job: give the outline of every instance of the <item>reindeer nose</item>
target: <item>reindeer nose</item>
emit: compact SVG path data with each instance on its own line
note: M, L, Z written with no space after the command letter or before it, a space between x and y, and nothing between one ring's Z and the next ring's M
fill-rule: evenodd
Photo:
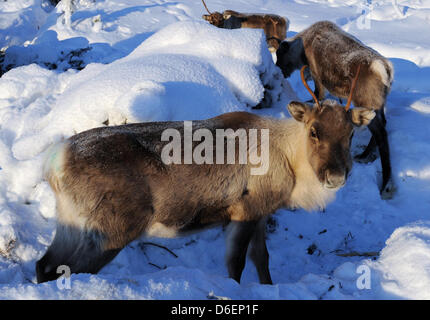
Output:
M333 173L329 171L331 170L327 170L326 173L326 181L325 186L328 188L338 188L343 186L346 182L346 172L342 173L344 174L337 173Z

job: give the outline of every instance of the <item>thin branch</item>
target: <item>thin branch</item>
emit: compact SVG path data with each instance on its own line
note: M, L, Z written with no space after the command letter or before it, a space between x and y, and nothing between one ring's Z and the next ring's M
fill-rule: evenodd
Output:
M151 242L143 242L140 244L147 245L151 245L157 247L158 247L167 251L176 258L178 258L178 256L172 251L164 246Z
M371 257L379 256L379 252L360 252L362 253L355 251L351 251L353 252L343 253L334 253L338 256L343 257L352 257L356 256Z
M164 268L163 268L153 263L149 262L148 263L148 264L153 266L161 270L166 269Z

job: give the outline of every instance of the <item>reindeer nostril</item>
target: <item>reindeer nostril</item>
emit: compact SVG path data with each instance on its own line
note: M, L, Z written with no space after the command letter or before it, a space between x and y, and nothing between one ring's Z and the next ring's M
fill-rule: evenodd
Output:
M326 187L331 188L337 188L342 186L345 184L347 177L347 172L346 172L342 174L337 174L331 173L328 169L326 172Z

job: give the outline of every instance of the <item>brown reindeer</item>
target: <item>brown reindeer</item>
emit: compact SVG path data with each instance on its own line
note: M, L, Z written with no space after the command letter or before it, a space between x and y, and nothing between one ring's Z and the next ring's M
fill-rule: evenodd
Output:
M257 151L267 147L270 155L265 174L252 174L253 164L238 161L228 164L205 162L199 165L194 161L188 164L173 163L167 164L163 159L164 149L171 143L162 138L166 129L179 131L179 146L185 145L186 128L183 122L156 122L97 128L80 133L57 145L49 151L44 170L46 178L55 194L57 205L57 230L53 242L42 259L37 262L36 269L38 283L53 280L59 276L56 272L58 265L68 265L73 273L96 273L117 255L127 244L141 236L175 237L210 226L229 223L227 230L227 251L226 258L229 276L239 282L245 263L248 245L251 259L256 266L261 283L272 283L268 265L268 253L265 242L265 222L267 216L282 207L297 207L306 209L323 208L334 196L337 190L344 185L351 167L350 144L354 126L367 125L374 116L374 111L362 108L347 110L331 99L313 107L302 102L291 102L287 108L294 119L272 119L245 112L231 112L211 119L193 122L193 134L200 130L215 135L222 129L229 129L231 133L221 139L221 144L213 143L213 151L216 155L240 131L251 138L251 130L268 130L268 139L263 141L263 136L254 144ZM241 147L235 145L234 160L238 159ZM251 151L251 143L244 150L247 157ZM186 159L186 151L181 149L180 159Z
M357 82L357 87L352 97L353 102L355 106L376 110L376 116L369 126L372 136L369 144L362 154L355 156L356 161L366 163L376 160L376 145L379 150L383 174L382 185L380 191L382 199L388 199L392 198L395 188L391 175L391 167L384 109L387 95L390 90L393 79L394 71L391 62L372 49L364 45L358 40L338 27L333 22L323 21L314 24L292 38L282 42L277 52L277 64L282 70L285 77L289 77L293 71L305 65L310 65L310 74L315 84L315 93L319 100L324 98L326 90L340 98L346 98L351 89L349 79L356 71L359 65L361 69Z
M241 13L231 10L225 10L222 14L218 12L210 12L205 3L204 0L202 1L209 15L204 15L201 17L213 25L220 28L231 29L248 28L263 29L265 33L268 47L271 52L275 52L278 48L280 43L286 38L286 33L288 28L289 22L288 20L278 15L272 14L266 14L250 13L252 14Z

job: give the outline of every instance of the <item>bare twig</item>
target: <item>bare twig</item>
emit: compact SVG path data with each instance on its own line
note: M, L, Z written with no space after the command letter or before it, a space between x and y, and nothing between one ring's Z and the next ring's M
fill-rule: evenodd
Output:
M153 263L149 262L148 263L148 264L153 266L161 270L165 269L165 267L163 268Z
M178 256L172 251L164 246L151 242L143 242L140 244L145 245L150 245L161 248L167 251L176 258L178 258Z
M362 256L367 257L372 257L379 256L379 252L360 252L362 253L355 251L351 251L353 252L343 253L335 253L337 256L346 257Z

